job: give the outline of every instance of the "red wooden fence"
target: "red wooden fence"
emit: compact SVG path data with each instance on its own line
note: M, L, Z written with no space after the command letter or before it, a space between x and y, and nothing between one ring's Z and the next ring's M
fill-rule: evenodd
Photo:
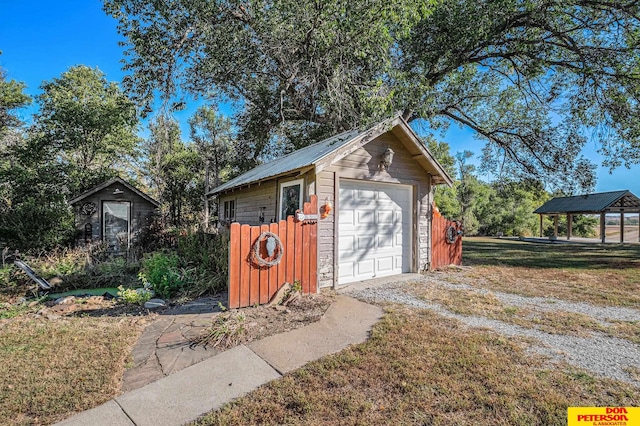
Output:
M317 219L299 221L290 215L286 221L258 226L242 225L238 223L231 224L230 231L228 290L228 307L232 309L268 303L284 283L300 282L302 293L315 293L317 289ZM279 263L273 266L260 266L256 261L254 253L255 244L262 233L267 231L277 235L281 241L283 253ZM303 215L318 215L317 195L311 195L310 202L304 203ZM277 249L270 258L266 249L266 242L262 241L259 248L260 257L268 262L274 260L278 255Z
M432 270L447 266L452 264L457 265L462 265L462 240L460 232L461 228L460 222L447 220L446 218L442 217L438 210L434 205L432 217L432 256L430 268Z

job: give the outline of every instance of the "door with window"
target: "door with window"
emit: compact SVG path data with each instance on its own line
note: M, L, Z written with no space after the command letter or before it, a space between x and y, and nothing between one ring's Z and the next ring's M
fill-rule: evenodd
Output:
M128 249L130 236L130 202L125 202L105 201L103 204L103 239L108 245L109 251L119 251Z

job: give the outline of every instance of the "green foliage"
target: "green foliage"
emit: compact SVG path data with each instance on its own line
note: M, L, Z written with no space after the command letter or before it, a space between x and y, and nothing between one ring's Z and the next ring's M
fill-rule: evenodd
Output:
M118 29L128 46L125 68L131 73L125 83L139 105L149 111L157 94L167 108L183 89L197 95L236 99L243 109L237 117L239 148L245 154L243 167L253 166L274 152L312 143L323 136L358 127L400 111L407 120L422 118L434 129L456 123L474 131L486 145L486 164L495 174L517 180L532 176L569 191L592 188L594 171L589 161L579 155L589 133L595 130L608 166L640 163L640 128L637 99L640 92L638 31L640 4L615 2L609 0L545 2L535 0L345 1L295 2L198 0L143 3L136 0L105 0L105 11L119 21Z
M144 258L139 276L139 280L147 287L152 288L157 295L163 298L169 298L176 295L182 289L186 282L185 278L179 268L179 257L175 254L167 254L163 252L156 252Z
M574 215L572 218L572 236L591 238L598 236L598 231L599 221L598 217L591 215ZM543 224L543 235L547 237L554 235L554 226L552 217L546 217L546 218ZM561 215L558 219L558 235L567 235L568 224L566 215Z
M71 194L77 194L113 175L115 170L125 170L137 143L136 133L138 122L134 106L114 82L108 82L101 71L84 66L76 66L63 73L60 77L42 84L43 93L37 97L40 109L32 129L28 149L37 149L39 156L30 153L29 158L41 161L50 161L54 159L61 165Z
M229 236L227 231L221 231L217 233L208 233L200 232L187 234L178 238L177 250L182 266L194 271L193 276L193 281L186 290L191 295L195 297L205 294L215 294L225 289L227 284L228 266L228 252Z
M35 311L40 308L39 304L46 300L48 296L42 296L44 297L37 298L28 302L26 301L20 304L16 304L0 303L0 319L8 319L13 318L27 312L31 311ZM37 304L34 306L29 306L34 300Z
M185 144L182 140L178 123L170 117L161 115L153 122L149 124L150 136L145 145L147 153L147 159L145 164L146 172L158 197L163 203L164 208L168 210L170 222L175 226L197 223L197 214L203 210L204 178L204 158L195 146Z
M147 288L137 289L126 289L122 286L118 286L118 291L117 295L127 304L135 304L142 305L146 302L150 300L152 296L152 292Z
M0 140L8 128L16 126L20 124L20 120L14 115L14 110L26 106L31 102L31 98L23 92L26 87L25 83L12 80L7 80L6 75L6 71L0 67Z
M37 197L29 197L19 202L13 203L10 207L0 210L0 233L4 245L24 251L38 251L68 245L74 238L73 215L67 205L54 199L48 201Z
M20 250L47 250L59 245L68 245L74 238L73 215L66 202L70 197L125 170L135 152L137 121L135 108L114 82L109 84L100 71L83 66L76 66L63 73L60 77L43 83L42 92L37 98L39 110L26 134L12 132L10 143L3 141L0 151L3 156L0 164L0 234L4 243Z

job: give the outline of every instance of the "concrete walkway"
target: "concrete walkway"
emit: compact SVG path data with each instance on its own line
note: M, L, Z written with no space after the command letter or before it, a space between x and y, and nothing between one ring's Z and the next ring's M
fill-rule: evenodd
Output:
M154 426L169 426L182 425L251 391L262 385L323 356L340 351L350 345L363 342L367 339L370 328L383 316L380 308L340 295L319 321L295 330L272 336L227 350L144 386L126 393L98 407L81 413L62 422L57 425Z

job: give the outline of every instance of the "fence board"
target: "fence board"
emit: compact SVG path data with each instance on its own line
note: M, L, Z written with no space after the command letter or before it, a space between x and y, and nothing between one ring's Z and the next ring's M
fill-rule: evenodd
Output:
M441 216L434 205L432 217L432 251L430 269L433 270L450 265L462 265L462 240L461 236L456 234L461 230L460 222L451 221ZM456 237L454 242L449 242L447 238L447 229L452 227Z
M303 293L317 292L317 220L298 221L291 216L285 220L268 225L255 226L232 224L230 228L229 285L229 309L267 303L284 282L300 281ZM279 237L284 251L280 263L272 266L258 264L253 257L254 247L262 232L270 231ZM303 214L318 215L317 197L313 194L310 201L304 204ZM272 260L268 256L266 248L266 240L262 239L258 248L260 256L263 260Z
M285 255L287 259L286 270L286 282L293 283L294 279L295 259L295 253L294 249L295 245L295 227L294 223L293 216L289 216L287 219L287 243L286 248Z
M264 267L259 267L260 274L259 279L259 304L264 304L268 302L269 284L270 273L268 269ZM266 247L266 242L262 242L260 249L260 252L263 258L267 258ZM268 224L264 224L260 226L260 233L269 232L270 228Z
M273 266L268 269L269 276L267 290L267 294L266 301L260 303L268 303L268 302L278 289L280 283L278 281L278 270L282 261L280 264ZM269 231L279 236L279 225L276 223L271 223L269 229Z
M250 246L247 251L247 257L249 261L250 267L250 296L249 301L250 305L255 305L253 304L259 303L260 271L257 265L251 260L253 245L258 238L260 233L260 227L251 227L251 241Z
M302 251L303 243L302 225L297 221L294 230L294 277L291 283L292 284L297 280L301 280L302 276L302 271L303 255Z
M240 298L238 306L249 306L250 304L249 290L250 268L249 260L247 258L247 251L251 241L250 234L251 230L249 225L242 225L241 230L241 238L239 242L235 243L238 245L240 252L240 278L239 282L240 288ZM232 245L234 244L233 239L232 240Z
M282 255L281 263L277 266L278 268L277 286L274 290L270 288L270 299L273 295L286 281L285 275L286 271L286 255ZM280 238L285 250L288 236L289 229L285 220L281 220L278 224Z
M229 268L228 283L240 283L240 270L241 266L240 261L240 244L232 244L232 240L230 240L229 247ZM239 306L240 302L240 285L229 286L228 285L229 293L228 295L229 299L229 305ZM240 224L238 223L231 224L231 229L230 233L235 234L240 234Z

